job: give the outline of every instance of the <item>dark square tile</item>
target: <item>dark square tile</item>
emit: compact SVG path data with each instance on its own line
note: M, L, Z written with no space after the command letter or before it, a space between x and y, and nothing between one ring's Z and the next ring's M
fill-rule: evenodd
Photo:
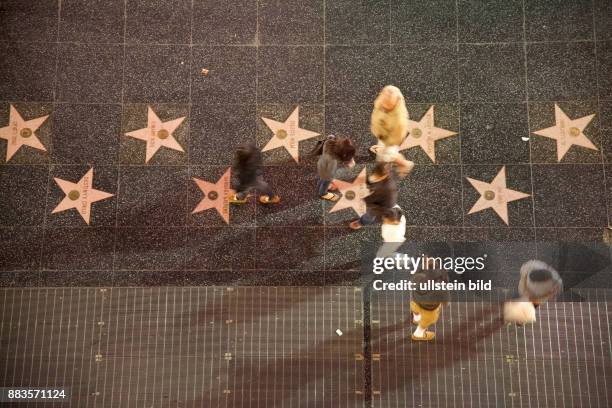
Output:
M83 227L81 228L47 228L45 232L45 240L42 261L43 269L50 270L112 270L113 262L115 238L115 229L106 227L100 228Z
M55 213L51 213L62 201L66 195L55 180L55 178L61 179L71 183L78 183L92 167L84 165L52 165L49 175L49 189L47 203L47 226L54 226L63 227L68 226L83 227L87 225L86 222L76 208L69 209ZM99 201L93 202L91 206L90 219L89 225L94 226L114 226L117 206L117 168L113 166L100 166L93 167L93 183L92 188L101 191L112 194L113 196Z
M323 60L324 56L323 47L312 47L308 46L302 47L289 47L271 46L271 47L258 47L258 70L257 95L259 103L323 103Z
M326 103L338 102L343 103L372 103L382 88L388 84L388 72L390 64L389 52L387 48L375 46L356 46L352 47L340 46L329 46L326 53Z
M48 166L33 166L19 165L15 166L7 165L2 165L0 168L0 202L0 225L5 226L13 226L22 225L33 226L42 224L44 219L45 203L47 192Z
M494 101L498 102L509 101L523 101L525 97L525 72L523 47L519 44L513 43L509 44L475 45L460 45L459 54L459 87L462 101Z
M600 130L600 136L602 141L603 159L605 163L612 164L612 129L605 130Z
M456 42L457 35L456 22L456 2L452 0L391 0L390 4L391 8L391 37L393 43L450 42Z
M257 210L257 226L286 225L323 225L323 205L316 192L318 177L316 166L312 165L300 165L298 166L266 166L263 170L263 176L275 193L281 197L281 202L277 205L258 205Z
M531 0L525 2L525 25L527 40L532 41L586 40L593 38L593 17L592 0L577 0L573 1L557 0Z
M273 132L265 123L262 118L266 118L279 122L285 122L297 107L299 110L299 128L318 133L320 135L299 142L298 148L299 164L314 164L319 159L314 157L311 153L316 145L317 141L324 138L323 131L325 121L325 117L322 105L260 105L257 120L257 145L260 149L264 149L267 144L273 137ZM263 162L266 164L275 164L288 165L297 164L286 148L281 147L263 152Z
M124 102L189 102L189 71L191 55L190 46L166 45L153 45L151 46L126 46L126 57L124 63Z
M121 148L120 159L121 163L128 164L171 165L186 164L188 159L189 115L189 106L180 104L157 104L153 105L135 104L125 104L123 107L121 139ZM172 149L161 145L151 158L146 163L146 141L129 136L126 133L145 128L148 126L148 110L149 106L153 110L159 119L163 122L168 122L185 117L184 119L171 135L181 147L183 151Z
M202 201L208 198L202 190L195 182L194 178L213 184L219 183L221 188L223 183L220 179L231 166L191 166L190 171L188 185L188 224L194 226L226 226L227 224L222 216L216 209L212 208L196 213L192 213ZM254 226L256 214L254 198L249 203L241 205L228 205L229 215L229 225ZM230 188L236 187L234 181L230 180Z
M553 139L542 136L536 135L533 132L551 127L556 125L554 103L550 102L529 102L529 111L531 138L531 161L534 163L558 163L557 148L557 141ZM599 130L598 119L598 115L596 115L584 130L585 136L600 150L594 150L579 146L572 146L563 157L561 163L601 163L602 136ZM579 102L559 102L558 105L562 110L571 120L598 113L597 103L593 101L581 101Z
M361 1L357 2L350 0L330 0L325 3L326 36L325 40L327 44L388 44L390 39L390 25L389 2L385 0Z
M121 102L122 84L118 79L122 77L123 67L123 47L118 45L79 44L67 43L60 45L56 100L72 102Z
M612 129L612 100L599 100L600 115L599 120L601 130L602 129Z
M256 268L261 269L302 270L322 270L324 265L323 255L324 243L324 228L320 227L258 227L257 232L256 245L257 251Z
M48 163L49 159L49 154L52 150L51 139L53 124L53 105L50 103L14 103L12 105L17 111L23 120L28 121L47 116L47 118L33 133L45 148L47 150L42 150L25 145L23 145L8 159L7 151L8 143L7 139L0 139L0 164L6 163L11 164L41 164ZM10 103L0 103L0 129L10 125Z
M121 115L121 105L73 104L56 104L53 116L53 124L54 134L53 141L52 162L60 164L113 164L117 162L119 149L119 142Z
M428 44L430 45L391 46L391 67L389 71L388 82L397 86L402 90L407 102L456 101L458 97L457 84L457 50L456 45L446 44Z
M40 253L43 237L42 228L0 228L0 252L2 255L0 258L0 271L23 270L38 270L40 263Z
M499 215L491 207L471 214L468 214L471 209L481 197L478 191L472 185L467 178L469 178L487 183L492 182L503 166L495 165L474 165L463 167L463 196L465 212L465 224L471 226L481 226L506 227L506 225ZM508 214L508 226L513 227L529 227L533 226L533 208L531 194L531 174L529 165L505 165L506 179L506 187L509 189L530 195L530 196L517 200L507 203Z
M16 41L45 41L54 42L57 38L58 8L58 0L5 0L0 5L0 14L2 22L0 26L0 37L7 40Z
M522 41L523 19L523 4L522 0L492 0L482 1L460 0L457 2L458 12L458 33L460 42L493 42Z
M117 228L117 242L115 256L115 270L184 270L185 266L186 239L185 228Z
M167 287L188 285L192 286L187 280L187 274L183 271L177 271L157 270L155 271L119 271L112 273L111 281L114 286L123 287L129 286L132 287Z
M347 270L359 271L362 267L364 262L364 246L377 247L382 244L380 225L365 228L355 231L350 229L347 224L345 225L325 228L325 271L349 271Z
M185 225L187 214L186 204L187 200L187 168L182 166L147 167L142 166L126 167L121 168L119 180L119 190L118 197L119 201L117 219L119 226L174 226Z
M415 167L411 174L404 179L398 182L398 202L406 217L407 225L432 226L460 226L463 222L461 203L462 192L461 167L454 165L423 165Z
M59 37L61 41L103 43L119 43L123 42L124 25L124 0L62 0L61 5L60 27Z
M254 44L256 35L257 23L257 2L250 0L230 0L221 2L216 0L195 0L193 3L193 43L214 44Z
M461 105L461 157L464 164L482 164L486 163L493 164L529 163L529 141L525 142L520 138L530 136L527 121L527 106L523 103L509 104L487 103L471 103Z
M194 104L191 111L192 119L192 128L190 134L190 152L189 159L191 164L228 165L233 165L236 148L242 144L255 144L256 120L256 112L255 105L204 105Z
M601 41L596 43L597 51L596 49L597 55L598 89L599 97L604 98L611 99L612 97L612 41Z
M607 225L606 214L606 203L604 187L604 177L602 165L565 164L567 165L534 165L532 170L534 190L536 226L547 227L599 227Z
M187 244L186 269L193 270L210 270L229 269L236 270L253 269L255 265L255 228L229 227L212 227L210 228L189 228L187 232Z
M323 44L323 30L324 0L286 0L281 2L273 0L259 0L258 16L259 42L262 44Z
M127 43L185 44L190 44L191 16L191 0L127 0L126 5L126 26L125 39Z
M254 104L256 100L256 65L257 51L255 47L247 46L230 46L224 47L218 46L212 47L193 47L192 79L192 101L196 103L217 104ZM209 69L208 75L202 75L202 69Z
M594 46L593 42L574 42L570 43L551 43L527 44L528 84L529 100L555 100L594 99L596 92L596 80Z
M371 160L375 157L368 150L370 146L376 143L375 137L371 134L370 127L370 118L373 107L373 103L355 105L355 104L350 105L337 103L326 106L325 125L327 134L333 134L339 137L350 137L357 147L356 162L360 164Z
M14 43L0 42L0 78L4 78L0 83L0 100L17 101L52 101L54 97L54 86L57 46L53 44L33 43Z
M434 106L434 126L446 130L456 132L457 134L439 140L435 142L435 162L439 164L447 164L454 163L459 164L461 161L461 140L462 136L459 135L459 122L460 122L458 105L452 104L438 104L434 105L426 104L408 104L407 106L411 121L420 122L429 109ZM432 164L432 160L421 147L416 146L402 151L406 158L413 161L418 164Z
M609 21L612 21L612 3L608 0L594 0L594 13L596 32L596 40L612 40L612 26Z

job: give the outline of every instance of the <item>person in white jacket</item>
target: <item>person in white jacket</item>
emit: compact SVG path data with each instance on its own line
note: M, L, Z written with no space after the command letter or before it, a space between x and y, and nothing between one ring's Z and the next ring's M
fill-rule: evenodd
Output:
M376 255L378 258L384 258L393 256L399 247L405 242L406 224L406 219L399 205L395 205L394 207L386 211L382 218L381 232L383 243Z

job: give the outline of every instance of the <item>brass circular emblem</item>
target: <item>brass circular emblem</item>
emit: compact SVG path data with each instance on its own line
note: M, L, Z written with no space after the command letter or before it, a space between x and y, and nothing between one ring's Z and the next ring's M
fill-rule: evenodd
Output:
M68 193L68 195L69 199L74 201L78 199L80 196L80 195L79 191L75 190L73 190Z
M571 127L569 130L570 135L575 137L579 136L581 132L579 128L575 127Z
M215 191L210 191L207 195L207 197L211 200L216 200L218 197L219 196L217 192Z
M163 129L162 129L157 132L157 136L158 138L164 140L162 139L167 139L169 135L169 132L167 130Z
M23 138L27 138L31 136L32 136L33 133L31 129L29 128L24 128L20 130L20 136Z
M422 132L421 129L417 128L414 128L411 133L414 138L418 138L422 136Z
M276 136L279 139L284 139L288 136L287 132L283 129L281 129L277 131Z
M356 196L355 192L351 190L348 190L344 195L344 197L348 200L353 200Z
M493 200L495 197L495 193L493 191L489 190L488 190L484 192L484 198L487 200Z

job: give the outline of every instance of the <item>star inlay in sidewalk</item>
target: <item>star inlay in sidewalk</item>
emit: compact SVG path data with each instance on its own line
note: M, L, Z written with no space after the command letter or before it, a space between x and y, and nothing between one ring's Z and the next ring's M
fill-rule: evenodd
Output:
M285 122L280 122L270 119L261 117L268 127L273 132L273 136L262 150L262 152L275 149L280 147L284 147L295 161L296 163L299 162L299 142L308 139L319 136L319 133L299 128L299 107L298 105Z
M93 184L94 170L92 167L76 184L59 178L53 178L66 195L56 208L51 213L55 213L74 208L77 210L88 225L90 224L91 207L92 203L112 197L112 194L98 190L92 188Z
M147 127L126 133L127 136L146 141L146 155L145 162L148 162L161 147L164 147L183 152L183 149L173 136L173 133L183 121L185 117L171 120L163 123L149 105L148 110Z
M419 122L408 119L409 133L400 146L400 151L414 147L420 146L433 162L435 162L435 141L446 138L457 134L457 133L434 126L434 106L431 106Z
M44 146L36 136L35 132L49 116L49 115L25 121L14 107L10 104L9 121L8 126L0 128L0 139L7 139L7 152L6 161L8 162L19 149L23 146L29 146L40 150L47 151Z
M556 103L555 106L555 126L543 129L533 132L534 134L557 140L557 157L559 162L573 145L579 146L594 150L598 150L598 148L585 136L583 132L596 114L593 114L576 119L570 119L560 108Z
M234 190L230 188L231 168L228 168L226 171L216 183L210 183L194 177L193 179L204 194L204 197L192 212L192 214L204 211L212 208L216 209L226 223L229 224L230 209L229 204L229 196L234 194Z
M478 212L488 208L492 208L508 226L508 212L507 205L509 202L525 198L531 195L506 188L506 175L504 166L495 177L491 183L487 183L469 178L467 178L474 188L479 192L481 196L471 209L468 214Z
M366 182L366 169L365 167L352 182L347 182L342 180L334 179L333 182L338 188L338 193L341 193L341 197L335 204L330 211L330 213L342 210L347 208L351 208L356 212L358 216L362 216L366 211L366 204L364 199L369 193Z

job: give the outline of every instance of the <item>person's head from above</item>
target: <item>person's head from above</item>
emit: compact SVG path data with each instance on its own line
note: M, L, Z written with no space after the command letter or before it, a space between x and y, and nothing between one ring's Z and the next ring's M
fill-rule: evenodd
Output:
M378 97L381 109L386 112L392 112L400 102L403 96L400 90L396 87L392 85L386 85L381 91Z
M247 145L242 145L237 148L236 153L236 163L239 165L243 165L248 163L252 163L257 161L259 156L259 151L256 146L250 144Z
M387 209L383 215L383 223L385 224L394 225L398 225L401 223L402 211L400 208L395 207L393 208Z
M413 292L413 298L418 304L425 305L430 305L434 306L440 303L449 301L448 300L449 293L445 290L437 290L427 284L429 282L437 283L448 282L449 280L448 273L443 269L421 269L413 275L411 280L417 286Z
M335 140L333 144L333 152L335 156L340 162L345 163L348 167L353 167L355 163L354 158L356 154L356 148L352 141L349 138L341 137Z
M368 177L368 180L372 183L376 183L381 181L385 179L389 176L389 166L387 163L381 162L377 162L372 172Z

